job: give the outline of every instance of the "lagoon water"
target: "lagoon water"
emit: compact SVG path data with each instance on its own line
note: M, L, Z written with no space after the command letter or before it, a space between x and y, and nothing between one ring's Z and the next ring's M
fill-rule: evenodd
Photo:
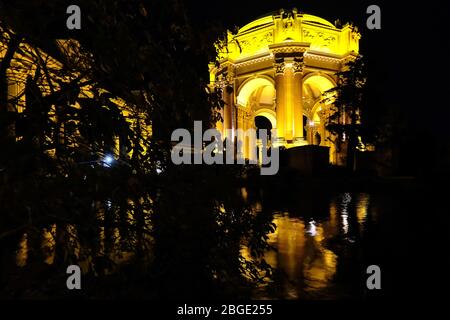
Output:
M372 264L383 265L389 253L385 251L383 236L387 236L384 229L388 227L383 214L390 202L388 197L367 193L356 193L345 192L318 196L308 195L291 197L287 205L278 197L268 205L274 214L275 232L269 235L269 242L274 249L266 251L265 260L274 268L274 281L259 288L255 294L256 299L359 299L367 295L366 280L368 276L366 272L367 267ZM266 210L260 202L255 206L256 210Z
M438 266L444 268L446 251L441 250L443 245L448 239L448 215L442 214L447 206L445 197L433 191L419 190L412 192L405 190L370 192L322 192L312 191L287 192L281 191L271 192L262 195L260 190L253 192L245 189L241 190L243 195L253 206L255 211L268 213L276 226L275 231L269 235L268 241L273 248L265 253L265 261L272 266L274 273L271 281L258 287L253 294L253 299L313 300L320 299L362 299L376 297L388 297L407 296L412 298L422 291L428 296L437 295L437 291L428 290L439 285L442 281ZM375 292L367 289L366 282L368 275L366 271L370 265L377 265L381 267L382 290ZM27 240L25 235L17 249L16 262L18 266L25 266L27 258ZM52 246L51 230L45 230L42 248L48 248ZM53 251L49 250L45 263L50 263L54 256ZM248 256L247 248L243 246L243 254Z

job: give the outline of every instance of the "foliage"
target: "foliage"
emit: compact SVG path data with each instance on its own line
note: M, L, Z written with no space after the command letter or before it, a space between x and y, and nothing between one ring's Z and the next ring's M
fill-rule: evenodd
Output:
M260 269L269 270L260 256L265 248L264 234L273 230L269 219L256 218L235 192L242 175L237 168L178 167L170 165L171 132L178 127L190 128L196 119L212 126L218 118L222 104L218 93L205 90L208 79L207 65L215 54L213 43L224 34L221 29L199 30L194 28L180 1L137 1L114 0L78 1L83 10L82 30L72 33L54 26L65 25L63 1L44 2L36 0L2 4L0 20L2 52L6 52L0 63L0 205L1 281L7 293L21 294L21 290L13 285L14 276L32 275L30 282L39 283L43 295L60 296L58 289L44 291L45 286L61 287L61 278L68 264L80 263L90 283L83 294L94 297L110 296L105 288L117 281L132 294L144 287L146 295L158 297L154 287L171 297L176 291L188 295L220 291L235 294L234 286L245 288L260 279ZM22 269L15 268L14 253L24 233L28 237L28 264ZM47 230L54 242L54 258L51 266L43 265L47 253L42 252L43 230ZM250 262L242 257L240 245L249 242L257 262ZM22 90L11 95L6 77ZM105 156L115 156L112 164L105 161Z
M336 73L337 82L337 86L325 92L324 94L328 102L332 102L331 111L327 121L326 128L331 132L337 136L335 142L339 150L342 142L346 141L347 147L347 167L353 171L355 153L360 137L365 138L365 128L362 122L362 116L366 110L367 105L366 96L366 92L367 71L362 56L359 56L347 62L342 71Z

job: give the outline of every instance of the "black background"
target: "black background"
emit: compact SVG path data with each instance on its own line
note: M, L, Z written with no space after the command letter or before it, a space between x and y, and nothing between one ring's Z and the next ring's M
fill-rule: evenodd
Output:
M261 16L281 8L290 9L296 7L299 11L319 16L333 22L338 19L344 22L354 22L363 36L360 40L360 53L366 57L372 70L372 81L378 84L375 89L379 95L380 104L385 106L397 105L405 111L412 129L424 130L432 135L446 138L450 137L449 131L450 101L448 95L449 89L449 33L450 13L448 2L440 1L403 2L385 1L343 1L331 0L297 1L251 0L199 1L189 0L186 4L187 9L198 24L221 23L227 27L242 26ZM434 261L437 254L448 251L442 233L448 231L448 225L432 223L425 218L422 225L411 224L403 233L415 234L419 237L431 237L440 235L432 241L438 245L432 248L424 244L417 248L417 254L423 256L425 250L429 250L429 260L421 258L421 265L413 267L409 264L414 262L414 243L410 244L411 251L404 265L398 264L398 272L403 271L402 284L409 285L403 289L410 291L406 298L417 297L420 303L396 304L405 297L393 295L390 303L411 311L420 306L427 296L447 298L446 286L448 269L443 261ZM347 315L358 315L364 318L374 312L381 314L378 303L362 304L359 309L344 303L339 306L335 304L314 303L274 302L279 308L274 308L277 314L298 311L298 319L307 316L304 312L332 314L348 311ZM133 318L139 315L152 319L175 319L176 303L163 304L155 302L135 303L128 305L124 303L113 306L109 303L97 303L89 303L89 307L95 306L101 314L114 314L118 309L139 311ZM78 309L77 317L89 312L77 308L87 303L65 303L60 310L56 311L58 304L46 302L42 305L42 312L49 313L52 308L63 318ZM375 4L381 7L381 30L370 30L366 29L367 6ZM427 276L435 268L435 275L443 281L430 280L430 284L417 269L427 269ZM20 304L12 303L17 316L23 311L39 311L34 308L24 309ZM436 211L442 216L448 215L448 208L435 208L430 204L429 211ZM449 190L448 186L444 185L438 188L443 195ZM407 207L399 209L402 215L407 215ZM422 152L424 146L418 146L417 152ZM415 287L417 278L421 284ZM441 288L445 290L442 294L438 293ZM447 256L441 253L440 258Z

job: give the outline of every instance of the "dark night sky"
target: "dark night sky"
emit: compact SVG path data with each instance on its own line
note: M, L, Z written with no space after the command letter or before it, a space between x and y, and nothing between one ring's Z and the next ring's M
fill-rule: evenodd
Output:
M450 17L450 11L446 2L430 1L418 3L414 2L400 3L392 1L347 1L330 0L298 1L238 0L220 1L188 1L190 9L195 17L204 21L221 21L226 27L242 26L256 18L280 8L290 9L295 7L300 11L322 17L332 22L339 18L344 23L350 21L357 25L362 35L360 42L360 51L368 60L371 69L376 71L371 73L372 81L377 83L377 94L384 105L400 105L408 116L411 127L431 132L449 134L446 128L450 113L450 103L444 94L450 90L447 75L449 71L448 60L450 56L448 50L450 48L448 36ZM380 5L382 17L382 30L368 30L366 26L366 8L372 4Z
M354 22L363 36L360 41L360 53L366 57L371 72L369 80L375 83L375 94L383 107L400 106L407 116L412 129L423 130L436 134L444 134L450 138L450 132L447 128L450 117L450 101L445 95L450 91L448 77L449 73L450 11L448 1L431 0L418 2L410 1L401 3L397 1L318 0L300 1L286 0L184 0L190 16L201 23L219 23L228 28L244 25L258 17L282 8L291 9L295 7L300 11L316 15L333 22L338 18L343 22ZM372 4L378 4L381 9L382 30L367 30L366 25L366 8Z

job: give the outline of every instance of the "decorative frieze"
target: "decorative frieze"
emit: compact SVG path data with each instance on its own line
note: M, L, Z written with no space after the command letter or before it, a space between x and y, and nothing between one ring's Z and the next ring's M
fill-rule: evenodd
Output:
M270 61L274 58L271 55L267 54L268 55L259 58L255 58L247 60L240 62L236 62L235 64L235 68L238 69L249 66L265 62Z

